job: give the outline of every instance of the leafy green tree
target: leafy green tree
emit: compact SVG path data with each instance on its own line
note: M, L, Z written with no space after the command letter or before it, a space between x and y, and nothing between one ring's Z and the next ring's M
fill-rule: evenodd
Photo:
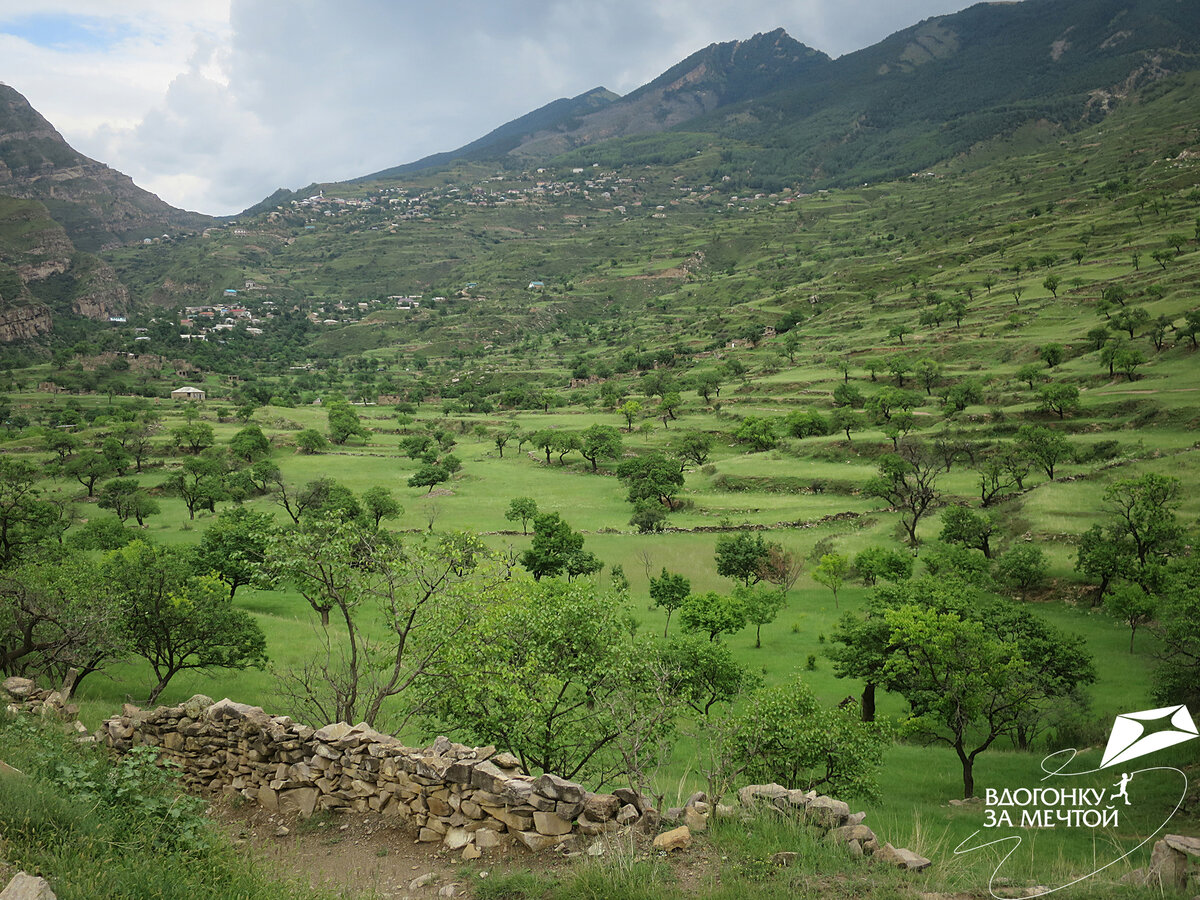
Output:
M817 410L811 408L806 410L796 410L788 414L784 420L784 426L787 433L791 436L797 438L806 438L812 436L823 436L828 434L831 426Z
M1103 502L1109 514L1104 530L1104 538L1119 551L1122 558L1120 573L1148 591L1158 591L1167 576L1167 569L1172 560L1183 553L1184 533L1176 514L1182 502L1182 482L1176 477L1148 473L1137 478L1121 479L1110 485L1103 494Z
M774 621L778 614L786 604L785 592L778 589L769 589L764 585L760 584L752 587L740 586L734 588L733 595L741 603L746 615L747 622L754 625L756 630L756 649L761 649L761 627Z
M1039 410L1056 413L1061 420L1069 412L1074 412L1078 410L1080 405L1080 396L1078 388L1073 385L1061 383L1047 384L1039 390Z
M450 474L444 467L435 463L424 463L417 470L407 481L408 486L413 487L427 486L427 493L431 493L434 487L449 480Z
M221 460L212 456L199 456L185 461L181 469L170 476L162 485L165 489L181 497L189 513L189 519L194 519L196 510L205 508L215 512L215 504L228 496L224 483L226 468Z
M629 520L629 524L635 526L639 534L654 533L662 532L666 526L668 513L657 500L641 499L634 502L633 512Z
M884 727L860 719L853 708L823 707L800 678L752 694L744 711L738 714L736 725L729 729L724 756L744 762L739 770L742 777L761 782L771 782L802 790L821 790L842 797L878 798L879 794L878 776L884 751L890 743L890 732Z
M852 568L866 586L874 586L879 579L894 582L904 581L912 576L913 560L911 554L878 545L873 545L859 552L854 558Z
M1126 568L1125 553L1119 542L1110 539L1110 535L1101 525L1094 525L1080 537L1077 545L1075 570L1098 583L1093 606L1099 606L1103 602L1111 584Z
M836 385L832 393L832 399L836 415L836 409L853 409L862 408L865 402L863 394L856 386L845 383Z
M512 499L505 513L506 520L514 522L521 521L523 534L528 534L528 523L538 515L538 506L533 497L518 497Z
M269 455L271 451L270 443L266 436L258 425L247 425L236 433L230 440L230 450L236 456L249 462Z
M1060 278L1055 275L1048 275L1043 282L1043 287L1052 294L1055 299L1057 298L1057 290L1061 282Z
M878 475L868 480L863 489L864 494L879 498L901 511L901 521L911 545L916 546L918 542L917 529L921 520L940 499L941 494L937 487L937 479L948 468L943 459L922 444L915 442L904 442L896 453L886 454L880 458Z
M633 422L642 411L642 404L638 401L634 400L630 400L622 404L618 411L625 419L627 423L627 431L632 432L632 426Z
M719 396L721 380L718 374L714 372L708 372L700 374L696 377L695 384L697 395L701 397L706 404L711 402L713 396Z
M615 427L601 424L594 424L585 430L581 436L579 449L582 456L591 463L593 472L598 471L598 460L602 458L607 459L619 459L622 453L623 444L619 431Z
M1029 592L1037 587L1044 581L1047 570L1047 562L1041 549L1031 544L1023 543L1011 547L996 560L996 572L999 581L1016 589L1020 592L1022 600L1027 600Z
M1131 630L1129 653L1134 653L1134 641L1137 630L1140 626L1154 621L1158 606L1156 596L1135 584L1125 583L1117 587L1104 601L1104 609L1119 620L1127 624Z
M127 451L116 438L110 436L102 442L101 453L107 462L110 470L119 476L124 476L126 471L133 459L132 455Z
M1056 342L1052 342L1038 348L1039 350L1039 355L1049 368L1055 368L1063 361L1065 350L1062 344Z
M1128 381L1132 382L1135 378L1136 370L1145 363L1145 358L1141 351L1130 348L1119 348L1112 358L1112 366L1126 376Z
M234 598L239 587L250 585L269 586L271 581L265 575L264 567L271 537L275 527L273 518L269 513L253 511L245 507L236 506L222 511L204 533L196 549L195 562L197 570L203 574L210 574L226 584L230 599Z
M1017 379L1027 383L1031 391L1035 389L1035 383L1044 377L1042 367L1030 362L1018 368L1015 374Z
M775 423L772 418L763 416L747 416L734 432L734 438L739 441L750 444L754 451L763 451L772 449L776 446L778 438L775 428Z
M367 517L373 521L374 527L378 530L383 519L395 519L402 515L404 510L388 489L382 486L377 485L369 488L362 494L362 504Z
M553 772L569 778L608 779L623 769L624 761L615 746L624 732L630 730L637 716L671 696L652 678L658 657L652 646L636 644L631 638L632 617L622 598L598 594L592 585L515 579L505 585L503 600L484 608L476 624L458 640L448 643L445 669L455 690L435 695L436 727L468 736L471 740L492 744L516 755L528 770ZM668 709L663 717L654 717L651 738L665 738L672 718ZM428 679L423 683L436 689L444 679Z
M503 458L504 448L515 435L515 429L498 429L491 433L491 437L497 449L499 457Z
M659 407L659 412L660 416L663 420L665 428L668 419L673 420L677 418L676 414L683 404L682 397L678 391L669 391L662 395Z
M847 406L834 407L831 416L831 426L836 431L845 432L847 442L852 442L851 431L859 430L862 426L861 416L851 408Z
M691 591L690 581L682 575L668 572L664 566L658 578L651 577L649 584L649 593L653 607L665 610L667 615L663 636L666 637L672 613L683 605Z
M60 428L46 428L45 433L44 443L47 450L56 454L60 463L64 463L66 459L81 449L82 443L78 436L67 430Z
M95 493L95 486L98 481L115 473L110 461L101 453L93 450L84 450L67 460L63 467L64 473L74 478L87 489L88 497L93 497Z
M332 443L343 446L351 437L360 437L368 441L370 437L370 432L362 423L359 414L350 404L343 400L332 400L326 406L328 424L329 438Z
M712 436L704 432L694 431L685 431L674 436L669 443L670 452L680 459L698 466L703 466L707 461L712 448L713 442Z
M922 357L916 361L913 367L915 376L925 388L928 396L932 393L932 388L938 384L943 374L941 363L928 357Z
M157 679L146 701L152 705L179 671L197 669L262 667L266 664L265 636L251 615L233 606L225 586L215 578L193 575L184 554L138 541L110 553L103 562L102 573L112 586L120 613L121 628L131 652L148 660Z
M531 547L522 554L520 562L533 576L536 582L545 577L552 578L564 573L579 556L583 553L584 536L574 530L555 512L538 514L533 521L534 531Z
M822 555L818 564L812 571L812 577L832 591L836 608L838 604L837 595L850 571L850 561L845 555L834 553L828 553Z
M640 501L657 501L672 511L675 507L675 497L683 487L684 477L679 464L658 450L622 461L617 470L618 478L628 487L627 500L635 505Z
M733 634L741 630L747 623L747 611L739 598L711 591L701 594L691 594L680 608L680 620L685 631L708 634L710 642L715 641L720 634Z
M1023 425L1018 430L1017 445L1021 453L1042 467L1050 480L1054 480L1054 473L1058 465L1071 457L1071 446L1063 434L1041 426Z
M760 534L746 531L739 531L734 533L721 535L717 540L715 546L715 558L717 574L735 580L746 586L752 586L762 580L763 568L769 557L770 545Z
M551 461L551 454L557 447L559 443L559 433L551 429L543 429L533 433L531 437L531 443L540 450L545 453L547 466Z
M181 449L185 449L193 454L197 454L215 444L215 434L212 426L204 422L189 422L171 429L172 444Z
M966 506L954 504L946 507L942 517L943 527L938 539L948 543L959 544L968 548L980 550L988 560L992 558L991 538L995 532L995 522L990 514L975 511Z
M135 498L139 493L143 493L138 482L131 478L118 478L107 482L101 487L97 506L102 509L111 509L122 523L126 522L133 514L135 505Z
M1159 642L1158 658L1160 662L1154 673L1154 699L1162 704L1189 703L1194 708L1200 704L1200 630L1195 626L1200 620L1200 557L1194 555L1175 564L1160 594L1156 622L1151 626Z

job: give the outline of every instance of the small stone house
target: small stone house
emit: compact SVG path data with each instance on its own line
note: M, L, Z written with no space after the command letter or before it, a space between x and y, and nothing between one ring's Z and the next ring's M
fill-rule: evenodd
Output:
M206 391L192 386L184 386L171 391L171 399L176 400L203 401L206 399Z

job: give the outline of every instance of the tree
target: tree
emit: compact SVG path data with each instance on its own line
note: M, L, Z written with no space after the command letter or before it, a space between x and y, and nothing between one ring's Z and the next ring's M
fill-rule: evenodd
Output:
M189 518L194 520L196 510L206 508L215 512L215 504L227 496L224 481L226 467L220 459L214 456L201 456L185 461L181 470L176 472L164 482L163 487L181 497L189 513Z
M1038 348L1039 355L1049 368L1055 368L1063 361L1065 350L1062 343L1052 342Z
M271 450L270 442L260 428L256 425L251 424L246 426L237 432L230 440L230 450L236 456L250 462L269 455Z
M1130 340L1134 339L1136 329L1140 328L1149 323L1151 318L1149 313L1144 307L1136 306L1126 306L1119 310L1111 319L1111 326L1116 329L1127 332Z
M582 435L579 448L581 455L591 463L593 472L598 471L598 462L599 458L612 459L617 459L621 456L623 444L619 431L615 427L599 424L594 424L585 430Z
M1145 363L1145 358L1141 351L1130 348L1122 348L1117 350L1112 359L1112 365L1128 378L1131 383L1135 378L1136 370Z
M837 595L850 569L850 562L846 556L835 553L822 554L818 565L814 569L812 573L813 578L830 589L833 594L836 608L838 604Z
M323 433L316 429L304 429L296 434L296 445L299 452L307 455L318 454L325 450L330 444Z
M1000 582L1018 590L1022 600L1028 600L1028 593L1044 581L1047 569L1047 562L1041 549L1031 544L1023 543L1011 547L996 560L996 574Z
M785 551L781 545L772 542L767 544L767 555L762 560L759 567L759 574L762 580L775 585L784 593L792 588L803 570L803 561L790 551Z
M215 578L193 575L182 553L136 541L107 555L101 568L104 576L112 586L120 614L122 633L131 651L149 662L157 679L148 696L147 704L153 704L177 672L194 669L263 667L266 662L265 637L254 619L246 612L233 606L225 587Z
M1058 464L1068 459L1071 454L1071 447L1065 436L1060 433L1041 426L1023 425L1018 429L1017 444L1022 453L1042 467L1050 480L1054 480L1054 473Z
M559 436L558 432L550 429L543 429L534 433L531 437L531 443L536 447L545 453L547 466L551 461L551 454L559 444Z
M109 461L103 454L93 450L83 450L65 463L63 469L66 474L74 478L87 489L88 497L94 496L96 483L101 479L115 473Z
M679 464L658 450L625 460L617 468L617 476L628 488L627 501L634 504L644 500L657 501L672 511L675 506L675 496L683 487L684 477Z
M171 434L174 445L181 449L185 449L194 454L198 454L203 450L214 445L215 441L215 434L211 425L203 422L189 422L172 429Z
M928 396L932 393L932 389L940 380L942 376L942 364L928 357L921 357L914 365L914 374L925 388Z
M627 431L631 433L633 421L641 413L642 405L639 401L634 400L630 400L621 405L618 411L625 419L627 423Z
M665 428L668 419L672 420L676 420L676 413L683 403L682 397L678 391L669 391L662 395L659 407L660 416L663 420Z
M448 682L449 656L455 647L466 644L483 608L499 602L509 570L473 535L457 533L417 537L400 544L392 535L357 522L318 516L305 518L298 528L282 531L275 537L269 556L273 575L290 582L321 617L322 648L299 667L283 672L281 686L298 714L311 721L365 721L370 727L400 729L415 716L432 710ZM436 687L422 682L427 674L439 675Z
M653 607L662 609L666 611L666 619L663 636L667 636L671 616L673 612L681 607L691 593L690 581L682 575L668 572L664 567L659 578L650 578L649 587L649 592Z
M252 511L244 507L236 506L222 511L204 533L196 549L195 562L197 570L204 574L210 574L227 584L230 600L234 598L239 587L250 585L269 586L271 582L265 574L264 566L274 525L273 517L269 513Z
M691 594L680 608L680 620L685 631L708 634L710 642L715 641L719 634L733 634L741 630L747 624L747 613L743 604L738 598L711 591L702 594Z
M831 417L831 424L834 430L844 432L846 436L847 442L852 442L851 432L860 429L862 425L861 416L851 408L847 406L834 407Z
M1157 655L1159 663L1154 673L1154 699L1162 704L1189 703L1194 708L1200 704L1200 630L1195 626L1200 619L1200 558L1193 554L1190 558L1180 561L1172 570L1159 596L1159 605L1156 623L1152 627L1160 645Z
M110 436L104 439L100 452L107 462L110 470L120 476L124 476L128 467L133 460L132 456L115 437Z
M538 507L536 501L530 497L518 497L512 499L505 513L506 520L515 522L519 520L522 525L523 534L528 534L528 523L538 515Z
M553 772L569 778L611 779L625 764L615 745L641 712L671 701L667 692L656 691L658 654L653 646L632 641L632 617L622 598L600 594L590 584L538 583L517 579L505 585L502 599L483 610L476 624L460 639L448 645L444 679L425 679L423 685L435 689L445 680L455 687L435 697L437 729L464 734L474 741L491 744L515 754L528 770ZM663 717L654 717L653 731L668 730L672 717L669 707Z
M859 552L854 558L852 568L863 581L865 586L874 586L879 579L894 582L904 581L912 576L913 560L911 554L878 545L873 545Z
M332 400L326 406L329 434L329 438L332 443L339 445L345 444L351 437L358 436L367 441L370 437L370 432L362 423L359 414L350 404L343 400Z
M1172 559L1182 552L1184 532L1177 520L1176 513L1182 502L1182 482L1176 477L1148 473L1138 478L1118 480L1106 489L1102 499L1110 517L1104 527L1104 537L1120 551L1123 560L1120 565L1121 573L1148 591L1158 591L1167 577L1167 568Z
M741 761L736 773L758 782L772 782L800 790L822 790L841 797L877 798L879 794L878 775L884 751L890 743L890 732L885 728L860 719L853 707L823 707L799 677L790 682L755 692L725 738L724 757Z
M965 506L959 505L951 505L946 507L942 517L943 527L938 539L948 543L959 544L966 547L980 550L988 560L992 558L991 538L995 530L995 522L990 514L976 512Z
M1057 298L1057 290L1061 282L1059 277L1055 275L1048 275L1043 282L1043 287L1052 294L1055 299Z
M915 442L904 442L896 453L886 454L880 458L878 475L872 478L864 485L863 491L866 495L880 498L901 511L901 521L911 545L918 544L917 529L920 521L941 497L937 487L937 479L948 468L943 459L922 444Z
M1027 383L1031 391L1035 389L1035 382L1044 377L1042 373L1042 368L1036 364L1032 363L1028 363L1018 368L1015 374L1016 379Z
M1105 610L1119 620L1125 622L1131 629L1129 652L1134 653L1134 641L1138 627L1153 621L1157 610L1157 599L1154 594L1149 593L1138 585L1126 583L1119 586L1104 601Z
M773 418L762 416L747 416L734 432L734 438L745 443L749 443L754 451L763 451L772 449L776 446L778 439Z
M498 429L491 434L493 442L498 450L499 457L503 458L504 448L507 444L515 435L515 429Z
M829 433L830 427L825 418L816 410L811 408L806 410L796 410L789 413L784 420L784 427L790 436L803 439L812 436L823 436Z
M670 452L680 459L698 466L702 466L707 462L713 443L712 436L704 432L694 431L687 431L674 435L669 444Z
M667 512L657 500L645 499L635 501L632 516L627 522L631 525L635 526L639 534L656 533L664 530L667 520Z
M1080 405L1080 397L1078 388L1073 385L1061 383L1047 384L1039 390L1039 410L1056 413L1061 420L1069 412L1074 412L1078 410Z
M762 580L764 569L770 554L770 544L758 533L741 531L731 534L724 534L717 539L715 546L715 557L717 574L740 582L745 586L752 586Z
M1125 570L1126 564L1125 553L1119 542L1112 540L1106 529L1099 525L1095 525L1079 537L1074 570L1098 582L1092 606L1098 606L1102 604L1112 582Z
M741 604L745 611L747 623L755 625L756 631L755 649L761 649L761 627L774 621L778 614L786 604L785 592L778 589L768 589L762 584L752 587L739 586L734 589L733 595Z
M695 383L697 394L704 400L706 404L710 402L713 395L719 396L721 383L719 375L714 372L708 372L700 374L696 378Z
M581 560L586 564L591 561L582 557L584 536L572 530L567 522L563 521L558 512L538 514L533 521L534 533L530 548L521 555L520 562L533 576L536 582L545 577L557 577ZM586 557L595 558L587 552Z
M59 463L63 463L81 448L82 443L78 436L62 428L46 428L44 443L47 450L56 453Z
M383 519L395 519L404 514L404 509L395 499L389 490L381 486L377 485L369 488L362 494L362 505L367 516L373 521L374 527L378 530Z
M409 477L407 484L411 487L428 486L427 493L431 493L434 487L449 480L450 474L444 467L435 463L426 463L421 465L413 475Z

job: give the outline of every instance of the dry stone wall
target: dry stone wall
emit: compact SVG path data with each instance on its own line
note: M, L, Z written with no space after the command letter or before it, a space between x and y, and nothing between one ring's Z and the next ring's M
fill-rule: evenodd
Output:
M635 826L654 834L663 822L678 826L657 835L653 845L664 852L687 847L693 833L706 830L710 814L730 816L764 805L801 821L857 856L918 871L930 864L925 858L882 842L844 802L809 791L790 790L777 784L746 786L738 792L739 807L710 807L703 793L694 794L683 807L659 812L649 798L627 788L599 794L553 774L533 776L523 771L519 759L494 747L470 748L440 736L429 748L414 749L363 724L339 723L316 729L249 705L197 695L181 705L145 710L128 704L91 736L74 717L78 710L55 691L40 690L28 679L10 678L0 684L0 696L10 712L27 712L66 719L82 740L98 740L119 755L141 745L156 748L161 758L176 765L181 782L193 792L237 795L283 813L308 817L320 811L376 812L413 829L419 841L440 845L473 860L487 851L522 845L532 850L571 849L585 839ZM790 865L796 853L776 853L776 864Z

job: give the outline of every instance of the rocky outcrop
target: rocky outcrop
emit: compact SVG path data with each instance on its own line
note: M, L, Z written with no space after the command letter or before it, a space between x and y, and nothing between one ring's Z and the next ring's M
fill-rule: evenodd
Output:
M16 874L0 894L0 900L56 900L56 896L47 881L40 877L30 875L22 871Z
M52 317L49 309L40 303L0 310L0 342L8 343L33 339L52 330Z
M125 315L129 304L129 294L127 289L118 279L115 271L106 263L98 259L92 258L82 278L83 290L72 302L72 310L77 314L96 321L107 321L111 316Z
M1124 883L1153 887L1156 891L1167 890L1183 890L1200 885L1200 838L1177 835L1166 835L1154 844L1149 867L1133 870L1121 879Z

